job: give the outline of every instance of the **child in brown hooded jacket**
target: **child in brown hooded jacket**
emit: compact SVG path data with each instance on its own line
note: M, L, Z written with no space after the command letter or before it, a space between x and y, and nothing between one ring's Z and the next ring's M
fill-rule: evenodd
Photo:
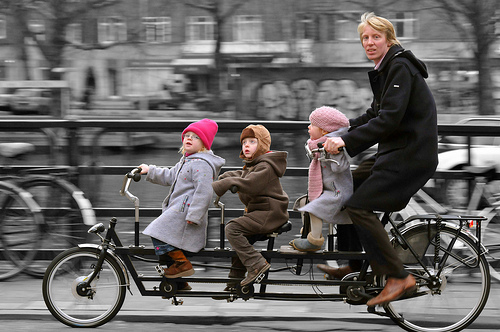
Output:
M246 275L243 266L248 272L246 278L241 281L242 286L247 285L269 270L270 265L266 260L252 245L255 241L253 236L272 232L288 221L288 207L289 199L281 186L280 179L285 173L287 162L287 152L281 151L270 151L271 139L269 131L263 125L249 125L241 132L240 139L242 150L239 157L246 163L242 170L230 171L223 173L218 180L211 183L216 195L221 196L233 186L237 186L239 198L245 206L244 215L228 222L225 227L226 237L237 254L232 261L232 268L229 274L230 278L242 278ZM228 283L225 290L230 291L232 287L236 286L238 282Z

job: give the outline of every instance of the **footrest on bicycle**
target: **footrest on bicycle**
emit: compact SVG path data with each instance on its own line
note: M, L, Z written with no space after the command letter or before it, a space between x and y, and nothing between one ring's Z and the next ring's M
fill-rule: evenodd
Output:
M373 306L368 306L367 309L368 312L374 314L379 315L377 316L388 317L392 317L389 315L384 311L379 311L378 312L377 307Z
M255 280L254 283L259 284L260 284L265 277L266 273L265 272L260 274L259 274Z

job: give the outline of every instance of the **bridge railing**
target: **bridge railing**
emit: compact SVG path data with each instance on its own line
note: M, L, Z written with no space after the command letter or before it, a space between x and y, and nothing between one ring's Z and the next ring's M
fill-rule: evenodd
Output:
M62 119L18 120L14 121L1 119L0 124L0 132L40 132L47 137L50 143L52 154L54 145L59 145L65 157L63 164L57 166L71 168L76 175L81 174L89 174L91 166L85 166L79 161L83 150L82 139L91 140L94 151L99 151L99 141L102 135L108 132L181 132L192 120L148 120L118 119L90 120L82 119L68 120ZM309 123L305 121L265 121L243 120L217 120L219 127L219 133L240 133L248 124L261 123L273 133L286 133L291 134L304 132ZM499 126L477 125L461 125L449 124L438 126L439 135L448 136L463 136L467 137L468 160L471 158L470 149L475 136L500 136ZM130 215L130 208L105 207L98 207L95 215L105 217ZM133 167L128 165L99 166L99 173L105 175L123 175ZM459 171L440 171L435 173L434 178L438 179L467 178L467 172ZM296 176L307 177L307 167L288 167L285 177ZM160 210L156 208L142 209L142 215L152 217L157 216ZM54 165L18 165L11 168L18 169L49 166ZM241 215L241 209L228 210L227 217ZM90 128L98 129L91 132L92 137L84 137ZM93 153L92 158L99 159L99 153ZM290 211L292 217L298 217L296 212ZM223 171L234 169L234 167L224 167ZM496 172L496 179L500 181L500 173ZM210 210L210 214L215 214L214 208ZM63 131L64 135L59 134Z

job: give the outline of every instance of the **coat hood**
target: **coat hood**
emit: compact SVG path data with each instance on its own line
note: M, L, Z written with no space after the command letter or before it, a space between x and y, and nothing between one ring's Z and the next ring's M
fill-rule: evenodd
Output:
M278 177L282 177L285 173L287 164L287 151L271 151L248 161L244 160L246 168L251 167L258 163L265 162L271 165Z
M257 149L252 157L254 159L259 156L269 152L271 144L271 136L268 130L262 125L249 125L243 130L240 136L240 142L241 144L244 138L258 138L258 145ZM240 153L240 158L246 160L242 150Z
M206 161L211 167L213 171L213 178L215 179L217 178L222 166L225 164L225 159L222 158L216 155L210 150L205 152L200 152L184 157L187 159L201 159Z
M325 136L328 137L339 137L343 135L349 131L349 128L347 127L342 127L332 132L326 134Z
M428 78L428 72L425 63L417 58L410 50L406 50L402 47L398 45L393 45L389 50L384 58L381 65L378 70L383 71L388 64L396 57L406 58L412 63L421 74L424 78Z

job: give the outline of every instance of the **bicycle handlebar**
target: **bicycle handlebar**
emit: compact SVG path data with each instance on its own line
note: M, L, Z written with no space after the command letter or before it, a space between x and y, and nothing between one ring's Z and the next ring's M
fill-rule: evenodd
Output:
M317 159L320 161L328 161L333 162L339 165L339 163L336 159L327 158L328 154L326 150L324 149L323 144L323 143L319 142L321 143L317 143L318 148L317 149L309 150L308 144L304 145L308 155L312 160L315 153L319 153L320 155L321 156ZM343 146L338 148L339 152L344 150Z
M121 196L125 196L130 200L138 205L138 203L139 199L129 191L129 189L132 179L136 182L140 181L141 177L140 171L141 173L142 169L139 167L138 167L129 172L125 175L120 193Z

